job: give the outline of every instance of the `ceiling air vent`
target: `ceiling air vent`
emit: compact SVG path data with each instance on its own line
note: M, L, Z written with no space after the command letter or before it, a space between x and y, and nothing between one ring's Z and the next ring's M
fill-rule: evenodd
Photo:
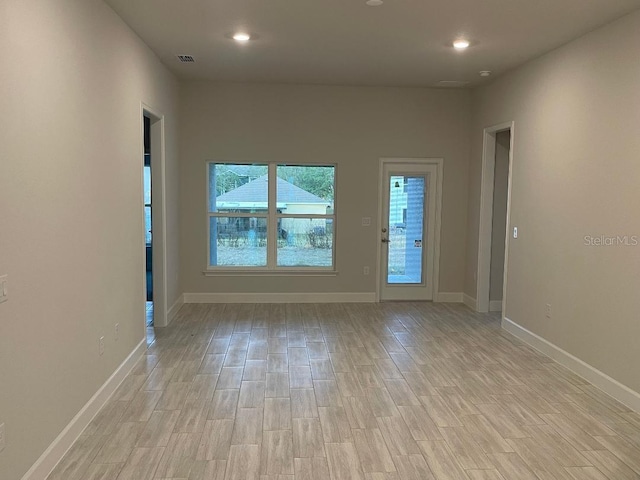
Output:
M195 63L195 60L193 56L189 55L177 55L177 59L178 58L180 62L185 63Z

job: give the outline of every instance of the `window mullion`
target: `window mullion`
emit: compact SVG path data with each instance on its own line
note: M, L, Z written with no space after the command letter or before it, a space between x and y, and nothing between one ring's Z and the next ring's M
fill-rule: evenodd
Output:
M277 193L276 188L277 176L276 163L270 163L268 167L268 211L267 244L267 265L269 269L276 269L277 242Z

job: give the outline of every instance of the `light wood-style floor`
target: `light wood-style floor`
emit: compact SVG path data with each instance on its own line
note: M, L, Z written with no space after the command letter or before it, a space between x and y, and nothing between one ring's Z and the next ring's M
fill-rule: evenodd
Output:
M148 352L50 476L49 480L245 479L270 480L366 479L371 480L453 479L458 480L640 480L640 417L580 378L501 331L497 316L476 314L462 305L419 303L388 304L185 305L170 328L156 330L157 337Z

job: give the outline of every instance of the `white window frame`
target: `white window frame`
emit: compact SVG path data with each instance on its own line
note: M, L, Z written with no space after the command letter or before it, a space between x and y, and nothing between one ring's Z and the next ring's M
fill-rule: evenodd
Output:
M206 189L206 268L202 273L207 276L228 275L283 275L326 276L337 275L336 265L337 195L337 164L329 163L273 162L266 161L245 162L206 160L205 165ZM268 173L268 197L266 213L219 213L210 211L210 198L209 169L211 165L226 165L266 165ZM267 264L263 266L235 266L225 265L221 266L211 265L211 237L210 223L212 217L225 218L267 218ZM334 174L333 212L329 214L293 214L277 213L277 166L306 167L332 167ZM277 266L278 221L283 218L324 219L332 221L332 266Z

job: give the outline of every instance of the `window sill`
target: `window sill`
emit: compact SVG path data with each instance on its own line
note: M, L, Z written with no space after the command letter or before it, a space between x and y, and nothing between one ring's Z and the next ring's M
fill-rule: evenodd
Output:
M204 276L248 276L267 277L271 276L276 277L297 276L304 277L318 277L337 276L339 272L335 270L315 269L280 269L276 270L258 269L244 269L240 268L234 269L229 268L225 269L207 269L202 272Z

